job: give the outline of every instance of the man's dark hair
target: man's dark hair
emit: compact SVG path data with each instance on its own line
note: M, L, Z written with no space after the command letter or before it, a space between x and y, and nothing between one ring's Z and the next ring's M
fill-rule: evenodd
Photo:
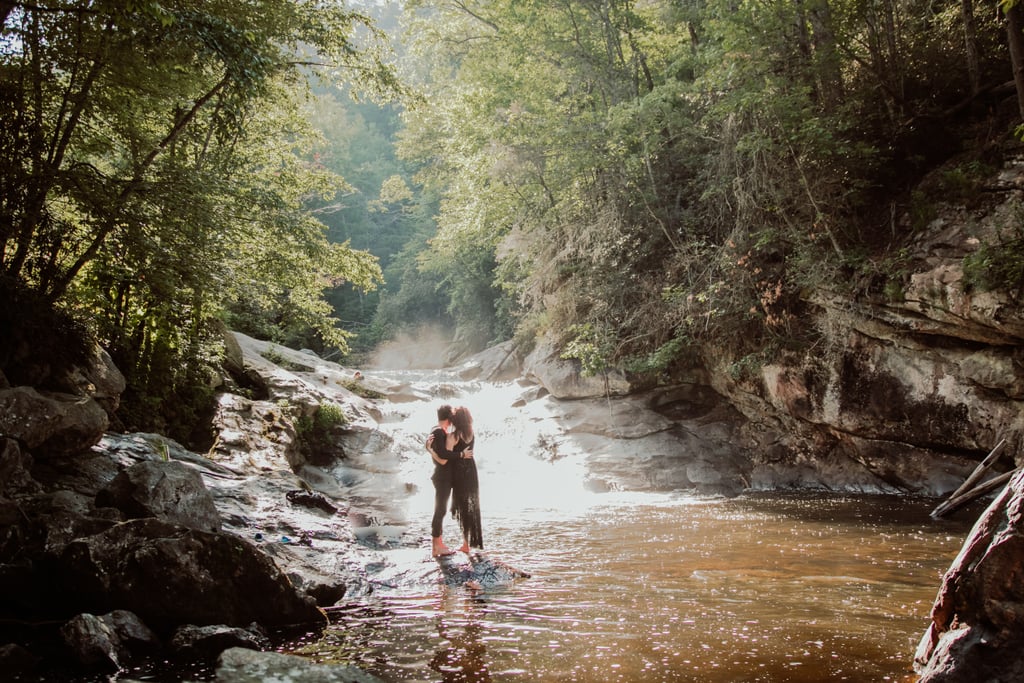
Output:
M437 409L437 413L438 421L445 420L451 420L454 415L454 410L451 405L446 404L441 406Z

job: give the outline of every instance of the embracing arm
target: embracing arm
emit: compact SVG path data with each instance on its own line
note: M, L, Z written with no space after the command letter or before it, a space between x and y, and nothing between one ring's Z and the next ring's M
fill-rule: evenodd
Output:
M437 464L443 466L447 464L448 458L452 458L452 453L446 449L446 434L439 428L433 430L426 442L425 447L430 454L433 461Z

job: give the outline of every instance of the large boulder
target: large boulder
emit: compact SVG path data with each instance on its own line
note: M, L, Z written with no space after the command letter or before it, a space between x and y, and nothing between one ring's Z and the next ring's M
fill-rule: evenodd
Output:
M460 378L469 381L477 379L488 381L499 381L516 379L521 373L520 360L516 353L515 342L510 340L488 348L462 361L459 365L457 370Z
M153 653L161 647L158 637L133 613L121 609L101 616L85 613L73 617L60 630L65 645L77 661L86 668L115 672L125 667L132 659L144 654Z
M145 461L133 465L122 471L98 494L96 502L99 507L115 507L130 518L155 517L196 529L208 531L220 531L221 520L213 499L196 469L175 461L163 462Z
M0 645L0 669L10 681L30 681L40 679L35 673L36 668L40 662L40 658L24 647L14 643Z
M124 376L115 366L109 354L97 344L84 364L70 368L58 377L53 377L48 385L49 391L30 386L10 386L5 377L0 379L0 436L17 440L25 448L39 458L84 451L99 441L113 418L126 384Z
M12 495L24 493L34 493L39 491L40 485L31 477L32 460L31 456L20 449L17 441L7 438L0 438L0 495Z
M53 392L41 392L32 387L19 386L0 390L0 437L13 438L37 457L75 453L87 450L101 439L109 424L108 415L96 401L89 397Z
M354 545L345 487L329 472L306 464L293 473L282 455L275 455L278 468L269 468L271 453L268 446L267 461L252 459L245 474L244 451L238 451L237 470L186 450L174 442L154 434L108 434L91 452L61 462L63 474L78 480L74 473L94 460L107 463L106 475L91 477L74 486L86 494L92 491L81 513L86 515L91 501L107 502L99 492L118 474L117 463L128 470L141 461L163 466L165 456L173 462L183 464L199 473L216 507L222 530L250 540L259 550L268 555L300 594L308 595L319 605L331 605L351 588L362 590L366 583L365 560ZM21 518L15 507L6 513L14 520ZM367 479L379 481L383 475L377 470ZM104 513L121 512L113 508L99 508ZM5 511L0 498L0 521ZM59 531L53 530L50 537L58 537ZM104 486L95 488L98 481L104 481ZM97 463L88 467L98 471Z
M603 374L592 376L584 375L578 360L562 358L560 349L554 341L548 338L541 341L523 362L523 373L525 377L542 385L556 398L563 399L596 398L608 395L618 396L628 394L631 388L621 371L613 369Z
M126 380L109 355L102 347L95 345L88 364L72 369L67 380L70 392L90 397L97 402L112 420L119 406L120 398L126 387Z
M213 452L219 462L240 470L249 469L272 471L279 468L297 466L302 463L297 431L287 410L274 401L254 401L235 394L225 393L218 396L214 422L219 434Z
M282 627L296 625L325 626L326 618L311 599L300 595L272 560L249 543L233 535L201 531L152 518L123 522L101 533L72 541L65 548L60 559L60 569L66 581L69 600L79 602L85 610L95 605L132 610L155 628L168 628L183 624L245 626L255 622L268 627Z
M916 652L914 664L922 683L955 683L971 681L1015 681L1024 679L1024 470L1016 474L979 519L944 578L931 612L931 621Z

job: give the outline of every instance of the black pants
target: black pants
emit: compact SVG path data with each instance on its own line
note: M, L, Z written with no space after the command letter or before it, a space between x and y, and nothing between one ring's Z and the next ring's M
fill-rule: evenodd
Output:
M431 526L431 534L434 539L442 536L443 521L446 514L453 484L451 465L441 466L435 464L435 470L431 478L435 488L435 503Z

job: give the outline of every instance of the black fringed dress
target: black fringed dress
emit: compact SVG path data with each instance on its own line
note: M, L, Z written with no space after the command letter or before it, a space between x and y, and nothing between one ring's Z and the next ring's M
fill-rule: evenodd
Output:
M464 538L468 539L469 545L474 548L483 549L483 541L479 494L479 483L475 459L461 457L462 451L474 449L475 438L466 445L458 444L454 450L458 453L449 464L454 466L452 496L452 515L459 522Z

